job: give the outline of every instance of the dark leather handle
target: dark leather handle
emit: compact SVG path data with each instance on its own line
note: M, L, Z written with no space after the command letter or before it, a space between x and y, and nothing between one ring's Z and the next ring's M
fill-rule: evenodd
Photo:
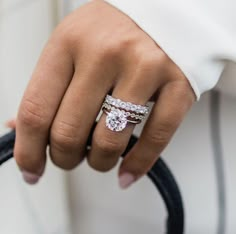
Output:
M167 229L166 234L184 234L184 213L183 204L180 191L174 177L162 159L159 159L148 173L147 175L151 180L155 186L159 191L165 203L166 208L168 212L167 225L166 223ZM9 159L13 157L13 151L15 139L15 131L13 131L0 138L0 165L5 162ZM134 135L130 139L128 146L123 155L124 158L127 153L134 145L137 141L137 139ZM90 136L88 140L88 146L92 145L91 144L92 134L96 124L95 124L91 132Z

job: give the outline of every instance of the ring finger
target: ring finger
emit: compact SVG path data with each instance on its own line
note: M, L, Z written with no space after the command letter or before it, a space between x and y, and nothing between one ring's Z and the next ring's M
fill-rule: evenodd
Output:
M137 65L130 66L121 74L116 86L113 91L112 96L116 98L136 104L145 105L160 85L162 73L161 70L163 68L156 63L155 66L150 66L150 63L145 63L137 67ZM88 162L92 168L101 171L107 171L114 167L116 164L120 155L122 154L126 147L135 126L136 125L128 123L125 129L119 132L111 131L106 125L106 114L103 114L100 119L94 132L92 142L92 146L88 156Z

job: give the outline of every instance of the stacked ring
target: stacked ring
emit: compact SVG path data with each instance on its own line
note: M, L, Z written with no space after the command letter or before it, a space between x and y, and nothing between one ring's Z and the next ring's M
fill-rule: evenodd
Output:
M104 102L102 106L102 109L105 114L107 114L106 121L106 125L110 130L115 131L122 131L127 125L127 123L139 124L145 117L148 114L149 110L148 106L137 105L129 102L125 102L119 99L117 99L109 95L107 95Z

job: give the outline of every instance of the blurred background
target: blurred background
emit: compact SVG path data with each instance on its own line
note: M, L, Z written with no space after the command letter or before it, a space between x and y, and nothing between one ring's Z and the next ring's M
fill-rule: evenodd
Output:
M106 174L102 174L89 169L86 162L70 173L65 173L48 163L47 171L39 185L32 187L24 184L13 160L0 168L0 234L98 234L109 233L116 234L124 233L149 234L164 233L165 208L159 195L148 180L144 178L127 191L121 191L118 186L117 175L117 168ZM0 124L1 135L7 131L2 123L16 115L19 102L42 49L53 29L66 13L84 3L86 1L38 0L0 0ZM182 191L186 210L186 234L216 234L218 208L217 203L216 182L211 139L210 133L209 94L202 96L201 102L196 103L177 132L174 138L163 154L163 156L175 175ZM236 105L235 98L223 93L221 100L221 132L223 147L227 194L227 234L236 234L236 188L235 184L236 174L236 146L235 142L236 122ZM140 134L137 129L136 134Z

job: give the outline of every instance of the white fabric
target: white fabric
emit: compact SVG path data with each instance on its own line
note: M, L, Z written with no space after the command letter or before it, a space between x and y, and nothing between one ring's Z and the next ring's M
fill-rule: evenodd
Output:
M128 15L145 31L149 34L168 55L181 69L188 79L193 88L198 99L203 92L212 88L215 86L220 76L228 61L232 61L236 62L236 6L236 1L232 0L218 0L216 1L208 0L136 0L105 0Z

